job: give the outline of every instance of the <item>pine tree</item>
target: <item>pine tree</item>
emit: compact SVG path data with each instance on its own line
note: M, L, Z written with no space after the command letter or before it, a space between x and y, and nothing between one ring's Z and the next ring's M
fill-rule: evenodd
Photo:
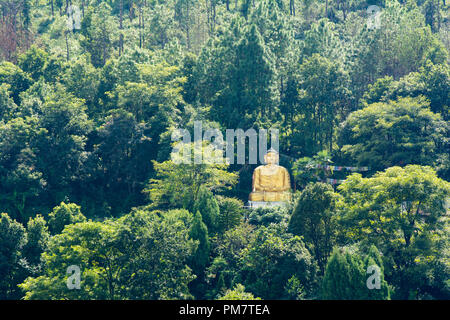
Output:
M189 284L190 291L195 297L199 299L203 298L205 291L206 287L205 278L205 268L209 261L210 248L210 244L208 234L208 228L202 220L202 217L199 211L197 210L193 220L192 226L189 233L190 238L194 240L198 241L198 245L196 249L192 255L188 264L192 269L197 278L193 282Z
M242 209L244 205L242 201L238 199L234 198L220 197L219 202L220 213L218 217L218 232L223 233L235 226L239 224L242 220L243 216L243 209Z
M191 261L191 265L195 273L202 272L204 268L208 262L209 258L210 246L208 235L208 229L204 222L202 221L202 217L199 211L197 211L194 217L193 223L189 233L190 237L194 240L198 240L199 242L198 246L194 253Z
M275 89L276 71L274 67L274 57L269 48L264 44L264 40L255 24L245 25L240 19L231 21L230 30L206 47L198 59L196 76L200 102L212 105L210 113L211 119L217 121L226 128L249 128L268 119L270 120L277 109L279 94Z
M384 279L384 270L382 262L377 250L374 246L365 257L358 253L352 253L347 250L341 251L336 249L328 262L322 282L322 298L326 299L349 300L357 300L376 299L380 300L389 299L390 295L387 283ZM375 266L379 275L380 284L380 288L369 288L368 283L371 280L368 278L374 275L374 271L368 267Z
M193 212L200 212L203 221L211 234L217 232L219 215L219 206L214 196L211 191L207 190L204 186L201 186L198 193L198 197L195 203L193 208Z

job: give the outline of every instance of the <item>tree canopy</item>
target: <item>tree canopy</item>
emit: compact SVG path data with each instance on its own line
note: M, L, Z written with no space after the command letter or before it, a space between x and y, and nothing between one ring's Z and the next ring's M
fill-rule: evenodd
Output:
M175 0L61 1L1 0L0 13L0 299L450 299L449 264L450 130L449 3L441 0L303 0ZM258 152L266 143L278 150L280 163L290 174L292 200L281 206L249 207L253 171L258 166L252 160L249 134L264 130L279 130L278 140L258 135ZM220 139L240 129L246 134L231 141ZM380 289L373 289L369 282L378 273ZM244 163L230 161L245 150ZM380 15L370 15L368 9L375 4Z

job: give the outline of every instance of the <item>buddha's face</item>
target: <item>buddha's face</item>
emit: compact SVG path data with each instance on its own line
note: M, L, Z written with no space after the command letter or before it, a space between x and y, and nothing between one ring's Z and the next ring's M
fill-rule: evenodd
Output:
M278 154L277 154L273 152L268 152L264 157L265 162L268 166L269 165L277 164L279 159Z

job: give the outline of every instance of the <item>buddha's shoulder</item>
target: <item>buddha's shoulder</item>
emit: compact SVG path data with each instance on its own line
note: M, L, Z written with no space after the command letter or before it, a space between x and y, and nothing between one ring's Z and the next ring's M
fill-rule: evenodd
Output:
M254 171L260 171L265 169L266 167L266 165L261 165L257 167L256 167ZM279 170L283 171L287 171L288 170L284 167L277 165L276 164L276 168Z

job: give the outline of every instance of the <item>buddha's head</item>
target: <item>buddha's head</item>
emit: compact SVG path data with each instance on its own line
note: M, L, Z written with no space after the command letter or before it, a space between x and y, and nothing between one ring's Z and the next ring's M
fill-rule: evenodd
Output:
M278 164L279 160L279 156L277 151L272 148L268 150L268 151L264 157L265 163L268 165Z

